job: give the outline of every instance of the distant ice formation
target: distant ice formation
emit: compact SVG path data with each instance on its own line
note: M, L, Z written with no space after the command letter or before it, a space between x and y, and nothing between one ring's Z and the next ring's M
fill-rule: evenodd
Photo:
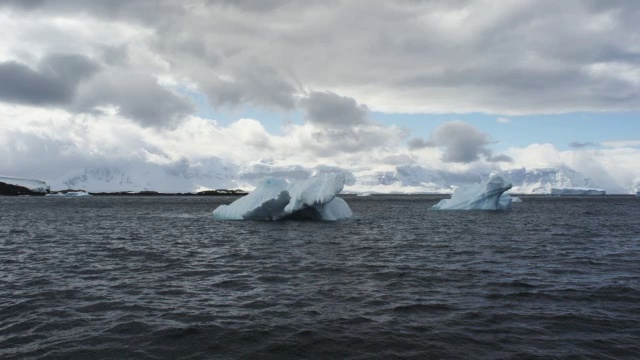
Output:
M371 193L367 192L361 192L363 193L358 193L357 196L360 197L366 197L371 196Z
M486 181L479 184L462 186L455 189L450 199L444 199L432 207L436 210L506 210L510 209L512 200L509 195L502 197L503 193L512 187L511 182L498 175L493 175Z
M2 182L11 185L21 186L26 188L34 192L42 193L46 193L51 189L44 181L32 179L28 179L12 177L0 176L0 182Z
M283 179L275 178L264 178L254 191L228 205L222 205L213 211L214 220L275 220L297 218L307 218L319 220L337 220L352 217L352 211L343 199L336 197L342 190L346 179L342 173L323 174L295 183L289 183Z
M604 195L606 194L605 190L601 189L582 187L568 187L564 188L551 188L551 195L572 196L583 196Z
M91 196L90 194L84 191L72 191L64 193L58 193L48 194L45 196L52 197L82 197Z
M511 202L514 203L521 203L524 201L520 198L518 197L510 196L508 193L507 195L511 197Z

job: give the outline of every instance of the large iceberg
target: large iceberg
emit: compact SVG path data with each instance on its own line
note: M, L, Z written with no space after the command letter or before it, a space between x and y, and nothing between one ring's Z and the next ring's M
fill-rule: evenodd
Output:
M228 205L222 205L213 211L214 220L274 220L298 218L307 218L319 220L337 220L352 217L352 212L348 205L343 199L336 197L342 190L346 179L342 173L322 174L297 183L290 183L283 179L275 178L264 178L254 191Z
M602 195L606 194L605 190L601 189L582 187L567 187L563 188L551 188L551 195L572 196L585 196Z
M432 207L436 210L506 210L510 209L512 200L510 196L501 196L505 191L509 190L512 186L511 182L498 175L493 175L488 180L478 184L462 186L455 189L450 199L444 199Z

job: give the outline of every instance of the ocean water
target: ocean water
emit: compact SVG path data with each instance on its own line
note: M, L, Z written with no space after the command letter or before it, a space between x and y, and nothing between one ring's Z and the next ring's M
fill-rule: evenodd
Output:
M220 204L232 202L232 197L176 197L0 198L0 359L81 359L326 358L381 359L400 358L433 359L640 359L640 199L633 197L567 198L525 198L508 212L440 212L428 210L438 199L430 196L345 197L356 217L342 222L289 221L285 222L215 222L210 212Z

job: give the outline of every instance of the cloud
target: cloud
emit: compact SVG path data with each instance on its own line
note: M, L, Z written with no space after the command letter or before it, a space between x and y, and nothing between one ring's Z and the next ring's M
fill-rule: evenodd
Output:
M487 160L491 162L502 162L509 163L513 162L513 158L512 158L509 156L502 154L499 155L487 157L489 158Z
M52 54L39 61L38 70L34 70L27 66L13 61L0 63L0 101L11 103L38 105L67 105L72 102L78 86L82 80L86 79L98 71L99 66L87 57L82 55Z
M469 163L477 161L483 158L490 162L512 162L512 158L503 154L493 156L491 151L487 146L494 143L487 134L479 130L467 122L459 121L450 121L444 123L435 129L428 141L421 138L414 138L410 140L408 144L410 150L416 150L431 147L439 147L445 149L442 158L443 162L464 163Z
M497 122L502 124L506 124L511 122L512 121L508 118L503 117L499 117L498 119L497 117Z
M38 53L45 51L65 33L47 31L54 19L64 22L119 24L130 26L128 37L108 39L96 32L80 32L88 52L106 46L119 46L135 37L138 54L131 55L130 64L161 63L164 72L182 84L196 84L214 106L239 106L245 104L273 109L291 110L302 89L326 89L368 104L371 110L389 112L480 112L502 114L542 114L562 112L640 110L640 53L635 40L639 36L640 4L628 1L602 2L584 1L542 2L531 0L494 4L484 1L407 1L372 5L366 1L225 1L82 1L61 0L57 1L4 1L0 7L0 14L12 19L15 26L7 29L7 41L20 38L21 44L1 50L5 60L19 57L15 50ZM156 66L149 66L149 76L158 77Z
M334 155L341 152L348 153L360 153L388 146L395 146L408 135L409 130L393 126L385 126L369 119L369 111L366 105L358 104L355 99L339 95L332 92L322 92L312 91L304 98L300 100L300 108L304 110L305 125L308 132L310 148L315 149L317 155L325 157Z
M618 140L606 141L601 143L602 146L615 148L628 147L639 147L640 145L640 139L636 140L632 139L630 140Z
M486 146L492 143L488 134L482 132L470 124L462 121L449 121L441 125L432 133L429 142L419 138L412 139L409 143L409 149L418 149L426 147L440 147L444 149L443 158L444 162L469 163L479 160L481 155L489 159L493 153Z
M592 142L582 142L574 141L569 144L569 147L576 149L577 149L588 147L592 147L597 145L596 144Z
M298 91L294 82L285 75L272 68L264 66L258 66L234 71L232 76L220 77L215 77L210 80L202 80L200 83L213 106L218 107L228 106L232 108L247 104L269 109L282 110L293 110L296 104L295 96Z
M506 153L514 162L481 161L469 163L444 162L439 148L428 147L416 152L409 152L400 140L387 141L384 146L370 147L363 151L349 153L335 148L342 145L331 138L315 144L312 137L318 130L312 123L292 124L281 134L270 133L255 119L241 119L224 124L190 115L172 127L158 129L144 126L117 113L90 113L77 115L61 109L0 104L0 174L31 177L51 180L75 174L82 174L85 168L105 168L136 169L137 173L145 173L140 169L155 169L154 171L180 171L188 161L190 171L205 171L215 178L225 179L228 174L243 174L239 169L267 159L270 166L288 170L299 167L314 168L320 165L330 165L359 174L358 183L368 182L379 183L381 174L389 174L388 181L393 182L399 166L409 167L422 166L436 175L441 172L455 173L473 183L478 173L526 167L528 169L567 166L580 172L611 192L627 192L640 177L637 161L640 151L632 147L571 150L561 151L549 144L536 144L522 148L511 148ZM213 171L207 166L221 162L233 167L227 168L216 165L220 172ZM387 137L395 130L382 127L375 130Z
M306 113L305 118L310 122L316 125L338 127L340 128L361 125L368 123L368 108L364 105L358 105L355 99L338 95L331 92L311 92L308 96L301 101L302 107Z
M410 150L415 150L422 149L428 147L432 147L436 146L434 142L430 141L427 141L421 138L413 138L408 142L408 146Z
M78 91L77 97L74 101L72 109L82 112L89 112L110 106L115 106L120 114L131 119L145 126L165 126L173 124L179 119L186 116L194 111L194 106L189 100L173 93L158 84L157 80L146 74L122 72L107 72L96 76L82 85Z

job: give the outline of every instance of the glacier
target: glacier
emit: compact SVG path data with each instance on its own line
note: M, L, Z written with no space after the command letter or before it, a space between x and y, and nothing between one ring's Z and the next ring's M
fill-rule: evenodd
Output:
M511 182L499 175L493 175L487 180L479 184L460 186L454 190L450 199L443 199L437 204L433 206L433 210L506 210L510 209L512 200L510 196L501 196L506 191L512 188Z
M565 187L561 188L551 188L551 195L568 196L584 196L605 195L606 191L602 189L582 187Z
M333 221L352 217L352 212L348 205L343 199L336 197L344 188L345 178L344 173L336 173L332 174L320 174L308 179L293 184L283 179L271 177L264 178L252 192L228 205L221 205L212 212L215 220L274 220L302 218Z
M50 191L50 187L44 181L33 179L18 178L16 177L0 176L0 182L2 182L11 185L21 186L26 188L33 192L42 193L47 193Z

